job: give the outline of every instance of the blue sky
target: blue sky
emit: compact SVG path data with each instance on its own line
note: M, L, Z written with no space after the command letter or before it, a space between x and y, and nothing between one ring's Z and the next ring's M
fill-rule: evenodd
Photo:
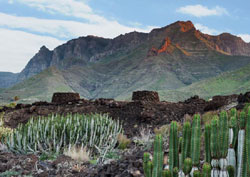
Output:
M134 31L148 32L154 28L165 26L178 20L190 20L195 24L196 28L207 34L216 35L225 32L229 32L235 35L242 37L246 42L250 42L250 14L249 10L250 4L250 0L242 0L240 1L230 0L152 0L0 0L0 71L20 72L25 66L30 59L39 49L42 45L46 45L51 50L57 46L69 40L80 36L93 35L112 38L122 34Z

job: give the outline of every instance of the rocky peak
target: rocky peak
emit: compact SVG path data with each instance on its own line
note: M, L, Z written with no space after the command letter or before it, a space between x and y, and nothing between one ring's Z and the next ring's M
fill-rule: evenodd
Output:
M177 26L177 29L179 27L181 32L186 32L191 30L195 30L196 29L192 22L190 21L179 21L175 23L174 22L173 26Z
M39 52L48 51L50 51L47 47L43 45L42 48L41 46Z

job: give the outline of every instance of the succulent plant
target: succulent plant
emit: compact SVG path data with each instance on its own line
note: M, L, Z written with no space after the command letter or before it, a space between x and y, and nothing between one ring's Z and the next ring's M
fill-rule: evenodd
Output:
M178 147L178 137L177 122L173 121L171 123L170 130L169 147L169 165L171 173L173 174L173 170L176 166L177 168L179 164L178 162L179 158Z
M205 161L209 163L211 162L211 158L210 143L211 129L211 125L207 123L206 125L205 123Z
M13 133L6 137L6 144L9 150L13 152L26 154L27 153L33 153L38 154L42 153L57 152L57 153L61 152L66 148L70 148L73 146L87 147L92 155L102 155L102 149L108 150L112 150L116 146L117 140L117 135L122 132L122 127L119 121L115 121L106 115L93 114L89 115L73 114L69 114L65 115L52 115L45 117L31 118L28 123L24 124L19 124L19 126L15 129Z
M201 123L200 116L201 115L198 114L194 115L194 117L192 125L192 129L191 144L191 155L193 166L194 166L198 167L200 158L200 150L201 134Z
M203 170L202 177L211 177L211 167L210 163L207 163L207 162L203 164Z

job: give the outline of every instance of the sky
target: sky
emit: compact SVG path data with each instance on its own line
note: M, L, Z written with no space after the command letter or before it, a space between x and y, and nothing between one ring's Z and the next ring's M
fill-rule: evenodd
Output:
M124 34L132 31L149 32L154 28L166 26L179 20L184 21L191 20L194 24L196 28L205 33L213 35L217 35L224 32L228 32L241 37L246 42L250 42L250 0L147 0L0 0L0 71L5 71L17 73L21 71L32 57L39 51L40 47L44 45L51 50L71 39L83 36L92 35L109 38L113 38L121 34Z

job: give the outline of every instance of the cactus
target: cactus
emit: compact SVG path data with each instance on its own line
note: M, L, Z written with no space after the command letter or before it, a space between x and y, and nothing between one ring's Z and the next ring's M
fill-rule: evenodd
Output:
M229 146L227 158L228 164L229 165L233 166L234 169L236 169L236 159L235 148L234 150L237 138L238 130L238 129L236 117L231 117L230 123L229 136ZM236 176L236 172L235 170L235 174Z
M249 109L247 117L246 130L245 146L246 152L245 151L246 157L245 157L246 159L246 167L247 165L246 169L249 174L250 170L250 109Z
M155 177L161 177L162 173L163 165L163 143L162 136L163 135L160 134L156 135L154 143L154 147L153 162L153 172L152 176Z
M237 118L235 117L231 117L230 123L230 127L233 131L232 143L230 144L232 144L232 148L234 148L234 150L237 142L238 133L239 129L238 131Z
M210 164L206 162L206 163L203 164L203 170L202 177L211 177L211 165Z
M219 133L219 142L220 140L219 147L219 153L221 158L225 158L227 157L228 149L228 143L229 145L228 141L229 139L228 130L228 119L226 111L222 111L220 114L219 123L219 128L220 126Z
M227 169L229 176L230 177L234 177L235 175L235 168L233 166L229 165L228 167L227 165Z
M151 162L150 161L150 154L146 152L145 151L143 158L143 168L145 176L146 177L150 177L152 173L152 170L150 165L153 163ZM149 164L150 162L151 164Z
M191 172L191 176L193 176L193 172L198 169L200 157L200 150L201 134L201 123L200 116L199 114L195 114L194 117L192 125L192 129L191 146L191 155L193 167Z
M193 174L194 177L200 177L200 171L199 170L195 170Z
M211 162L211 158L210 143L211 130L211 126L210 124L206 124L205 127L205 161L209 163Z
M222 111L220 114L219 123L219 128L220 126L219 133L219 152L220 158L219 162L220 170L220 177L227 177L228 175L226 168L227 166L227 159L226 159L228 152L229 133L228 118L227 113L226 111Z
M218 165L219 162L218 161L219 156L218 149L218 138L217 134L218 128L218 117L216 116L212 119L211 124L211 135L210 139L211 155L212 159L211 163L212 167L211 177L217 177L219 176Z
M163 174L163 153L164 155L163 148L163 143L162 136L163 135L159 134L155 136L154 145L153 162L153 164L150 160L150 154L148 153L144 153L143 160L143 168L145 177L161 177Z
M192 166L192 159L190 158L186 158L184 161L183 167L183 171L186 176L191 172Z
M167 170L163 170L162 175L162 177L172 177L170 170L166 169Z
M176 167L178 167L178 158L179 160L178 153L178 137L177 122L173 121L171 122L170 131L169 148L169 165L171 173L173 173L173 169Z
M240 176L243 177L249 177L248 174L249 171L247 170L248 166L247 162L246 147L246 138L244 143L243 150L243 155L242 159L243 157L243 162L242 167L240 172Z
M173 177L178 177L178 171L179 171L177 167L176 166L173 170Z
M240 118L239 123L240 129L238 135L238 140L237 157L237 177L241 177L242 172L243 168L243 156L245 140L245 127L246 119L245 121L246 115L244 111L243 110L240 114Z
M179 161L179 168L182 169L182 158L181 160L182 156L182 147L183 141L183 137L180 137L179 140L178 145L178 149L179 155L178 153Z
M232 108L230 111L230 117L237 117L237 109L236 108Z
M190 157L191 140L191 126L190 122L185 122L183 128L183 135L182 150L182 164L183 164L185 159L189 157Z

